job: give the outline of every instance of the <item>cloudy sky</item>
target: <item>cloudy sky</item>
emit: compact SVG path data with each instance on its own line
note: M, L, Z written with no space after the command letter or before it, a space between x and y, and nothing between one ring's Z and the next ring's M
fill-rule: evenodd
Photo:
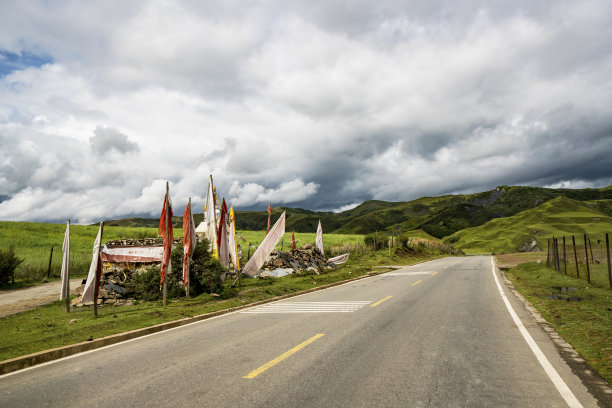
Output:
M219 193L239 209L264 209L268 203L319 210L341 210L369 199L400 201L428 195L483 191L502 184L562 187L603 187L612 183L612 1L575 1L337 1L51 1L3 1L0 8L0 220L92 222L138 215L159 216L167 179L177 213L191 196L196 210L201 213L208 175L212 173Z

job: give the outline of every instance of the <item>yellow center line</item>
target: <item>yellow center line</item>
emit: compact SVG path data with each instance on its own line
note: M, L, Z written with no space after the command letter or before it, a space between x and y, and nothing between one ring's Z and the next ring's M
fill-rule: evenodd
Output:
M325 334L316 334L316 335L305 341L279 356L265 364L254 370L242 378L249 379L254 378L266 370L272 367L288 357L292 355L303 348L307 346L321 337Z
M372 307L374 307L389 299L393 297L394 296L388 296L370 305Z
M433 276L437 274L439 272L436 271L432 273L431 272L431 276Z
M421 280L419 280L415 282L410 286L415 286L423 281Z

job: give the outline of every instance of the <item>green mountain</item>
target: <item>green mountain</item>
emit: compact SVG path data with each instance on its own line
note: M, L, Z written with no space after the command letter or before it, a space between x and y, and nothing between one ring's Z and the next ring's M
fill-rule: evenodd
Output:
M500 186L494 190L480 193L463 195L448 195L436 197L424 197L408 202L388 202L376 200L369 200L352 209L340 213L326 212L316 212L297 208L277 207L272 209L272 217L273 223L283 211L287 211L286 227L287 231L306 232L314 232L320 219L326 233L359 234L366 234L378 231L408 231L420 229L437 238L444 238L464 229L480 226L491 220L498 218L510 217L523 211L534 208L558 197L564 197L578 201L593 201L590 205L597 206L597 210L605 214L612 212L612 207L605 201L612 199L612 187L598 189L554 189L518 186ZM241 230L265 230L267 225L267 211L236 211L237 228ZM108 225L157 226L155 219L139 224L141 219L112 220ZM197 224L203 219L203 214L193 214ZM180 217L174 217L174 224L180 227L181 223Z
M601 236L612 230L612 200L578 201L563 196L559 196L535 208L526 210L509 217L494 219L476 227L463 229L445 238L443 242L454 246L468 252L489 252L492 248L496 252L516 252L520 247L534 239L538 242L540 248L545 250L547 246L547 239L553 236L569 236L573 235L580 238L584 234L597 235Z

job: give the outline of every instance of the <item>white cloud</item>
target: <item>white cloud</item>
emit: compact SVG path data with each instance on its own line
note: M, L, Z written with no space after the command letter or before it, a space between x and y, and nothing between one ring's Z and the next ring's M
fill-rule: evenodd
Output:
M313 182L305 183L298 177L293 180L281 183L277 188L269 188L267 189L260 185L255 183L248 183L241 186L236 180L229 189L230 201L236 205L247 205L253 203L271 203L275 205L303 201L315 195L319 189L319 185Z
M612 151L612 46L611 3L603 1L533 3L522 1L484 5L472 0L419 3L385 0L376 3L331 1L317 6L305 1L281 2L273 0L245 7L239 2L72 2L22 2L5 6L0 16L0 51L48 56L49 63L0 76L0 195L9 197L1 203L1 220L92 220L158 213L168 179L177 212L192 197L195 209L201 207L208 175L213 173L220 196L229 197L237 207L252 208L268 202L317 209L336 208L368 199L406 200L428 195L487 189L502 184L599 186L612 180L609 158Z

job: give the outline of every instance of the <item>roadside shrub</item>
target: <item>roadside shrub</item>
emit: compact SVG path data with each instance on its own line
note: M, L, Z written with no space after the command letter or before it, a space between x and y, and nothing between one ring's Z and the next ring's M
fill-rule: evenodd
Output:
M0 249L0 284L4 284L8 283L10 277L14 284L14 272L18 265L22 263L24 259L20 259L15 256L14 250L12 246L7 249Z
M209 250L209 241L205 239L197 242L190 264L190 296L196 296L202 293L221 293L223 288L221 276L227 271L216 258L214 258ZM183 276L183 249L182 242L173 249L172 256L173 273L182 286Z
M141 272L133 274L130 282L126 287L127 291L132 294L137 299L152 301L162 299L162 289L160 285L161 269L159 266L152 266ZM174 298L184 295L184 288L182 284L182 273L177 273L174 269L171 273L166 275L167 281L167 298Z

